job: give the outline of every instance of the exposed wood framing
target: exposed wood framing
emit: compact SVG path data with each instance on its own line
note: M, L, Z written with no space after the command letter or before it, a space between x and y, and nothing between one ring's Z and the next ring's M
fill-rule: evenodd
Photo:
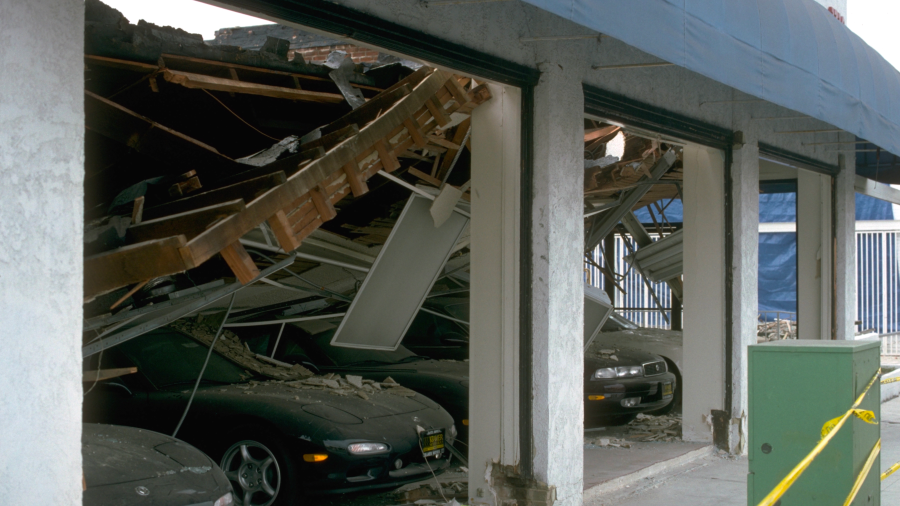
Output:
M262 174L254 178L146 210L147 218L162 220L155 235L171 230L175 236L138 243L85 259L85 294L88 298L124 286L163 275L181 272L201 264L220 252L239 280L244 284L255 278L260 272L238 241L243 235L267 220L285 251L295 249L312 232L336 214L334 204L352 193L358 196L368 191L365 182L380 170L395 170L400 167L397 157L415 145L415 140L407 125L411 123L424 138L447 121L452 113L462 111L468 113L491 96L488 89L481 86L467 92L463 100L457 77L441 70L421 69L384 93L397 97L393 103L375 98L322 131L326 134L342 131L323 156L302 162L293 174L279 168L277 174ZM177 220L173 213L199 212L210 213L188 225L176 226ZM230 209L225 217L210 209ZM381 104L376 108L365 110L370 103ZM270 170L283 160L260 169Z
M255 95L303 101L325 103L340 103L344 102L344 97L340 94L318 92L246 82L233 79L227 79L192 73L163 69L163 76L167 82L180 85L190 89L202 89Z

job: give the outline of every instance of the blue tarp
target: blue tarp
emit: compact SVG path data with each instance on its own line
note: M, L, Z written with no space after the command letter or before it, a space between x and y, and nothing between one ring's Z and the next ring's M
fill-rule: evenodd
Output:
M797 244L796 233L762 233L759 238L759 270L758 287L759 311L774 311L797 312ZM788 222L796 222L796 193L771 193L760 195L760 222L765 223ZM856 194L856 220L893 220L892 204L868 196ZM673 223L680 223L683 219L683 209L680 200L675 199L665 210L666 219ZM638 219L644 223L651 223L650 213L646 207L634 212ZM878 321L877 313L881 308L873 306L868 308L860 308L874 321ZM661 216L654 211L654 217L659 221ZM873 272L872 276L881 276L881 272ZM668 200L660 202L661 207L667 204ZM880 265L870 259L869 264Z
M590 29L613 37L657 57L754 96L813 117L857 135L893 153L900 153L900 74L884 58L814 0L523 0L528 3Z

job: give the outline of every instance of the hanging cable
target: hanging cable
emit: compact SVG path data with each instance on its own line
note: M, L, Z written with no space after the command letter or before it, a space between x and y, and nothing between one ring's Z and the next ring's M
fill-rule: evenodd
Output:
M261 131L246 121L233 111L229 108L220 100L208 91L209 90L204 89L202 90L206 93L220 104L224 108L238 119L254 130L258 133L264 136L277 142L283 140L271 136Z
M233 293L228 307L211 344L205 360L190 396L182 416L172 434L173 439L176 436L182 425L187 415L202 378L204 374L215 345L221 333L233 306L236 294L237 292Z

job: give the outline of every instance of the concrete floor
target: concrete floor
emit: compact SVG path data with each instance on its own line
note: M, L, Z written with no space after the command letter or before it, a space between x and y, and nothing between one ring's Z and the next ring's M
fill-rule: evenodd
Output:
M607 494L591 497L586 493L585 506L658 506L663 504L701 506L747 506L746 478L748 463L746 457L734 459L717 454L712 454L681 465L674 466L651 477L637 480L629 486ZM881 473L900 460L900 398L883 403L881 426L882 440ZM882 482L881 505L900 505L900 471Z

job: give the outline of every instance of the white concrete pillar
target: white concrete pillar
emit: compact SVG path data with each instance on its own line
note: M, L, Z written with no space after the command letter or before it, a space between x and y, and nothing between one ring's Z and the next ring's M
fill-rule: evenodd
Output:
M840 154L839 159L840 173L835 177L834 198L834 234L835 276L834 312L835 332L834 339L853 339L856 327L854 323L856 318L856 253L855 230L855 156Z
M0 181L0 231L0 326L4 340L0 349L0 383L5 386L0 404L0 503L12 505L81 505L81 418L82 396L81 371L83 188L84 160L83 59L84 2L80 0L49 0L37 2L0 1L0 29L5 41L0 57Z
M686 441L713 442L712 412L724 410L725 306L725 249L724 154L721 150L692 145L684 147L683 163L684 167L684 278L683 369L683 437Z
M486 476L490 476L493 463L509 466L519 466L519 433L520 414L519 407L519 271L520 177L521 89L489 84L493 98L474 110L472 117L472 181L470 339L469 480L470 504L496 504Z
M732 239L731 358L731 384L726 386L726 409L728 405L730 387L730 421L728 425L728 447L730 452L736 454L746 454L748 383L748 346L756 343L758 314L759 174L759 151L755 140L734 149L731 171L732 221Z
M534 169L532 223L533 245L533 296L532 300L533 364L533 462L535 478L556 489L556 506L582 505L583 471L583 287L581 268L584 236L582 212L584 107L581 78L571 73L575 65L554 63L540 65L542 73L539 85L535 88Z
M797 262L798 338L803 339L831 339L832 277L832 177L804 170L798 168L797 223Z

